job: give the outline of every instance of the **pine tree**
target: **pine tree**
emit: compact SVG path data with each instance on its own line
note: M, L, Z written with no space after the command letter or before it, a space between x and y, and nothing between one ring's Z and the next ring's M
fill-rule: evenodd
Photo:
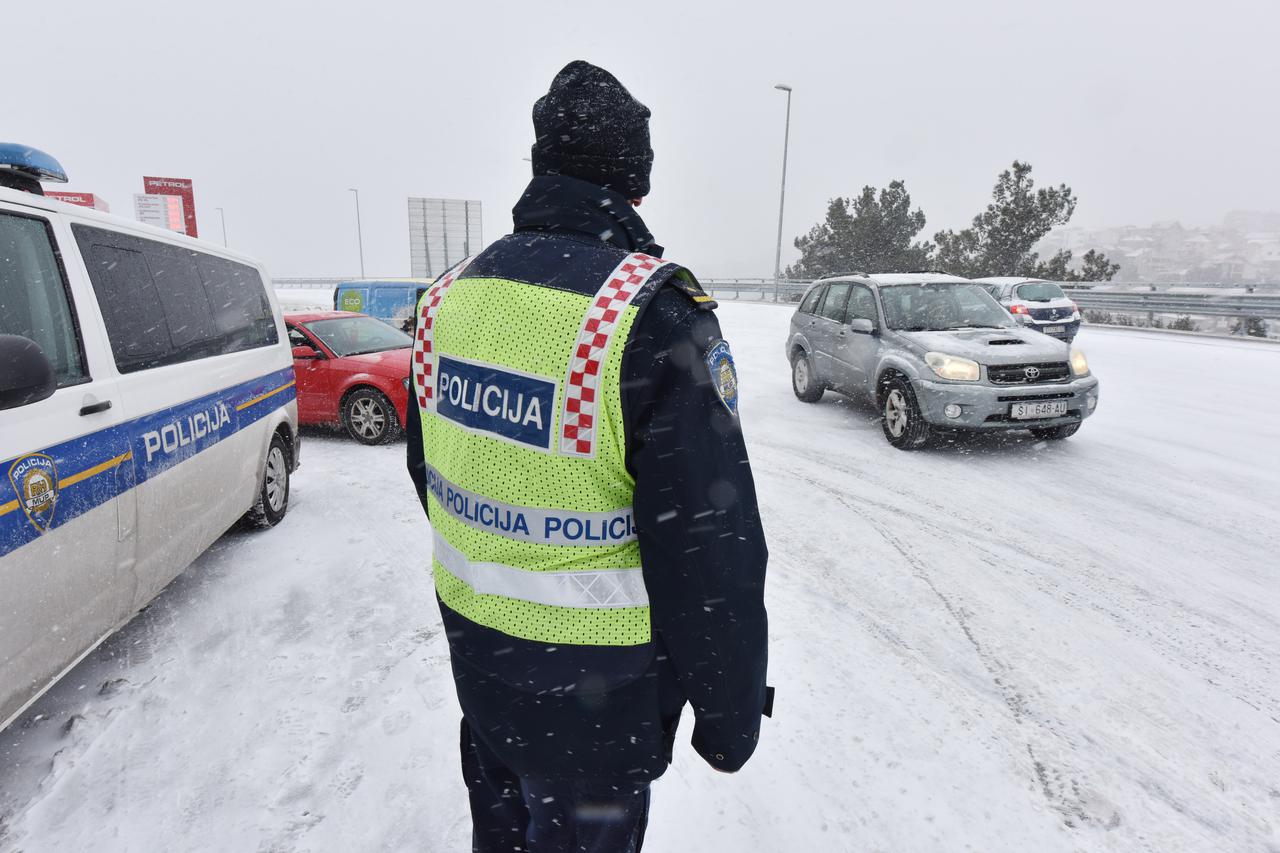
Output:
M1083 257L1084 267L1078 272L1071 270L1072 252L1063 249L1043 263L1032 247L1055 227L1069 222L1078 201L1065 183L1055 187L1036 189L1031 164L1014 160L1012 168L1001 173L993 189L991 202L984 212L975 217L970 227L957 232L944 231L934 235L937 246L936 265L957 275L973 278L992 276L1021 276L1061 281L1109 280L1120 268L1094 249Z
M933 249L932 244L916 242L915 238L924 227L926 219L922 209L911 210L911 199L903 181L894 181L878 193L872 186L865 186L857 198L835 198L830 201L825 220L812 227L807 235L796 238L793 245L801 251L801 259L787 270L788 278L814 278L839 272L904 272L928 268Z

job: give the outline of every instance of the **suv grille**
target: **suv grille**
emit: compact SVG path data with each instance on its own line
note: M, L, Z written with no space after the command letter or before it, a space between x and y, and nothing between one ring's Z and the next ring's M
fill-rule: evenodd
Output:
M1020 385L1052 383L1066 381L1070 376L1070 368L1067 362L1003 365L988 365L987 370L989 379L994 385Z

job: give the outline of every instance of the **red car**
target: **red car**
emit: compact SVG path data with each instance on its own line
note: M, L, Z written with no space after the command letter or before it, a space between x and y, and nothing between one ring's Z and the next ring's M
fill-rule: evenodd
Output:
M412 345L411 336L365 314L335 311L285 313L295 368L299 423L342 425L357 442L380 445L399 434L406 416Z

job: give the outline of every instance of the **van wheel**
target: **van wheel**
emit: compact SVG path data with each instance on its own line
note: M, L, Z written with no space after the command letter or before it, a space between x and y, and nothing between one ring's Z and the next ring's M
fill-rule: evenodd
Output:
M824 393L824 389L818 380L811 360L803 351L799 351L792 357L792 375L793 391L796 397L803 402L810 403L818 401Z
M394 409L388 399L380 392L371 388L361 388L349 394L343 402L341 415L343 425L352 438L361 443L368 445L375 445L385 443L395 436L399 427Z
M1031 428L1030 431L1036 439L1045 441L1062 440L1070 437L1078 431L1081 425L1078 423L1053 427L1039 428Z
M923 418L913 390L909 382L901 377L893 377L885 383L881 396L881 416L883 432L889 443L898 449L911 450L923 448L929 443L932 433L929 423Z
M249 525L263 529L275 526L287 513L290 489L290 469L288 448L283 438L277 432L273 437L268 451L257 499L245 518Z

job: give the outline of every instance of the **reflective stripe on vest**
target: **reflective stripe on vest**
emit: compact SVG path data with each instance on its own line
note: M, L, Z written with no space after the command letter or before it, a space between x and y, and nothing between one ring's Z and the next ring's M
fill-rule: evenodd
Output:
M600 375L622 311L642 289L650 277L666 262L643 253L632 253L618 265L598 290L584 318L569 366L563 399L561 418L560 451L563 455L590 458L594 456Z
M466 489L447 480L431 464L424 464L427 488L451 516L475 529L522 541L555 545L616 545L636 541L637 536L631 507L611 512L579 512L523 506L502 502Z
M477 593L500 596L548 606L575 608L616 608L647 607L649 602L641 568L536 572L496 563L471 561L461 552L451 546L438 532L434 536L435 559L456 578L464 582Z
M419 306L419 314L412 352L412 364L420 409L424 411L435 411L434 323L440 304L451 285L474 259L474 255L466 258L444 274L424 295Z

